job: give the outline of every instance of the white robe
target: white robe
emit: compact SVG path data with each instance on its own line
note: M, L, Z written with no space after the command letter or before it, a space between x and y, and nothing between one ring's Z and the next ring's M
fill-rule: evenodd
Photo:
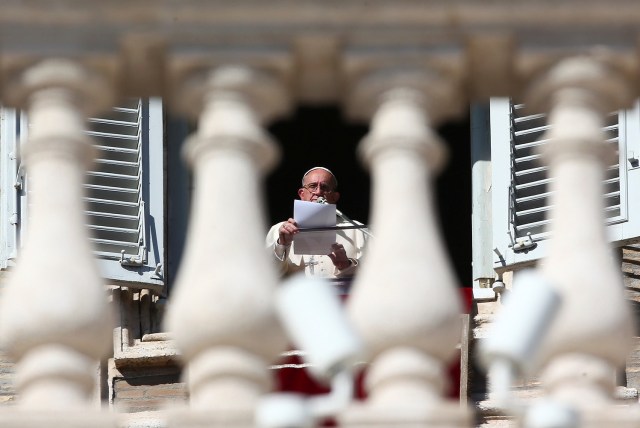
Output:
M326 255L294 254L295 241L288 247L277 244L281 222L271 227L266 238L266 245L283 276L298 272L304 271L307 276L313 276L325 278L350 278L357 272L359 262L362 258L367 238L366 234L361 229L345 229L336 231L336 242L344 246L347 257L352 259L352 264L342 271L335 267L331 259ZM339 221L336 226L353 226L350 222Z

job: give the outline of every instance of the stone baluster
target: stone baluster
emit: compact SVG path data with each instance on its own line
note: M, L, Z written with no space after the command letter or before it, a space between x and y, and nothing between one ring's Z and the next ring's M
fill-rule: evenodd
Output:
M545 137L550 141L543 149L543 156L549 166L550 178L551 238L549 253L542 263L541 272L556 288L562 297L561 307L541 348L543 369L542 380L549 397L582 413L585 426L626 426L621 419L614 422L610 404L615 386L615 369L624 366L630 347L632 324L624 293L619 264L615 260L606 238L603 196L604 169L617 162L616 148L604 141L603 128L606 116L612 111L630 105L633 98L632 88L614 69L586 56L562 60L530 87L525 103L534 111L549 111L550 128Z
M367 403L353 405L341 415L341 422L348 427L383 426L468 426L469 413L457 403L443 401L447 365L453 355L461 333L460 319L461 307L456 280L440 235L434 207L432 179L445 162L445 147L433 128L433 123L442 118L446 111L462 102L452 83L429 75L419 75L405 86L400 79L394 79L394 85L387 87L374 77L364 81L354 96L356 105L377 105L369 133L359 147L359 153L371 170L373 186L372 220L371 225L375 238L371 241L349 301L348 311L357 330L363 338L372 359L365 382L369 395Z
M202 413L209 426L251 426L257 399L270 389L271 374L267 367L286 347L286 339L275 317L273 297L278 277L264 246L265 223L261 177L274 164L279 156L276 147L259 123L285 104L286 92L275 78L242 67L222 67L212 71L201 81L188 81L181 93L185 107L202 106L197 133L188 140L185 149L186 158L194 173L195 191L185 254L169 305L168 328L173 332L188 369L191 415ZM182 427L189 419L179 419L174 423Z
M85 115L92 110L109 106L112 100L109 87L102 77L75 63L63 60L46 60L32 66L8 83L5 95L12 105L27 109L30 125L22 156L29 180L29 214L28 229L17 263L0 301L0 338L2 346L17 363L16 368L20 408L36 420L41 412L56 412L56 423L64 425L65 421L79 420L76 412L91 406L98 361L110 350L113 318L107 304L107 297L92 253L82 200L86 169L92 159L93 148L85 132ZM95 421L84 420L85 426L94 426ZM30 426L28 417L21 426Z

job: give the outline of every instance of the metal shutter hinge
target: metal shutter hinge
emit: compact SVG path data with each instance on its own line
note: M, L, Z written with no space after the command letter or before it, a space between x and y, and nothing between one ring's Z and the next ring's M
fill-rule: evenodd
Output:
M137 266L135 267L143 266L146 262L147 257L146 248L146 229L145 216L144 201L140 201L139 216L140 220L139 233L139 239L138 244L140 245L139 250L137 255L134 255L127 258L125 256L125 250L121 250L121 254L120 261L121 266Z
M508 233L510 241L509 247L516 253L525 252L525 253L536 248L537 244L531 236L531 232L526 234L528 235L514 239L510 231Z
M14 184L14 188L18 190L22 190L23 189L24 177L24 169L21 163L17 171L15 180Z
M143 266L145 261L144 252L145 254L145 249L143 246L141 249L141 254L128 257L129 258L125 257L125 250L121 250L120 264L123 266L137 266L135 267Z
M155 268L154 272L151 274L150 278L156 280L161 280L163 279L162 274L162 263L158 263Z
M629 151L628 156L628 160L630 164L632 169L634 169L640 167L640 157L633 151Z

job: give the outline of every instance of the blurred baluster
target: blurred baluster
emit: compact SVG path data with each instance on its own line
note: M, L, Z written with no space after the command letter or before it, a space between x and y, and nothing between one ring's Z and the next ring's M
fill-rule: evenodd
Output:
M366 256L349 301L349 313L356 328L363 338L373 360L367 374L368 401L362 405L354 405L341 416L343 426L468 426L470 414L457 403L447 403L443 397L447 365L454 354L461 333L460 320L461 307L456 280L441 239L434 208L432 179L445 162L445 147L434 131L432 123L443 117L448 107L460 101L449 82L422 75L417 79L423 86L402 85L398 82L377 95L378 106L373 117L371 131L358 148L363 159L370 168L373 180L373 215L371 224L376 238L370 242ZM433 92L437 92L450 98L442 99ZM373 80L372 87L384 86Z
M630 347L633 328L621 278L620 266L615 260L606 237L603 199L605 171L608 166L617 163L616 149L605 141L603 130L608 113L629 106L632 101L632 90L622 76L614 69L601 62L585 57L563 59L531 86L526 104L536 111L549 111L550 128L545 137L550 141L543 149L544 158L549 166L551 198L551 241L548 256L542 261L541 272L563 297L561 307L541 348L543 368L542 380L547 392L547 397L580 413L585 426L633 426L635 417L614 411L612 399L615 386L615 370L624 366Z
M261 183L262 175L275 164L279 153L259 123L286 94L276 80L245 68L225 67L211 72L201 84L200 97L202 108L196 134L189 139L185 148L186 157L193 170L196 187L185 252L174 292L169 303L168 327L174 334L187 366L192 414L177 417L171 425L188 426L200 414L209 426L251 426L255 404L259 397L271 389L271 376L267 365L286 347L286 340L275 317L273 298L277 277L264 246L265 220Z
M112 103L108 87L102 78L77 64L61 60L48 60L37 64L26 70L10 84L6 97L27 110L30 126L22 158L28 174L30 194L28 230L15 270L11 275L0 302L0 338L3 347L16 362L20 414L14 415L20 422L0 415L0 426L42 426L43 421L50 419L63 426L73 421L88 426L109 426L110 422L90 411L98 361L111 347L113 317L107 306L107 297L92 252L85 220L82 197L86 169L92 159L93 149L85 132L85 115L96 109L104 108Z

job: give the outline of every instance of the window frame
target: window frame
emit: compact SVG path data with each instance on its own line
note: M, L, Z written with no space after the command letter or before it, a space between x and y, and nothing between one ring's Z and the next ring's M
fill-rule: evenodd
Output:
M511 101L507 98L491 98L489 104L489 110L492 170L492 183L491 196L492 200L493 260L494 269L498 272L515 269L533 264L548 253L549 232L544 232L533 236L535 247L515 252L512 247L512 240L515 235L512 227L510 207L511 165ZM608 220L606 228L608 238L613 245L619 246L640 240L640 204L630 204L629 194L640 191L640 168L632 166L629 160L640 153L640 103L636 102L631 109L619 112L618 117L619 158L618 162L620 182L620 215Z
M160 98L142 99L142 108L140 130L142 156L141 173L141 190L144 203L144 230L146 245L145 257L140 265L121 264L121 260L96 256L101 275L108 284L149 289L161 294L166 293L164 276L165 240L165 163L164 158L165 134L163 102ZM28 229L27 201L28 197L28 179L22 175L21 186L15 184L20 178L19 150L28 132L28 120L23 112L0 106L0 116L3 120L0 136L0 220L0 269L11 268L20 244L21 235ZM15 225L9 224L12 214L17 221ZM4 119L11 123L8 127Z

